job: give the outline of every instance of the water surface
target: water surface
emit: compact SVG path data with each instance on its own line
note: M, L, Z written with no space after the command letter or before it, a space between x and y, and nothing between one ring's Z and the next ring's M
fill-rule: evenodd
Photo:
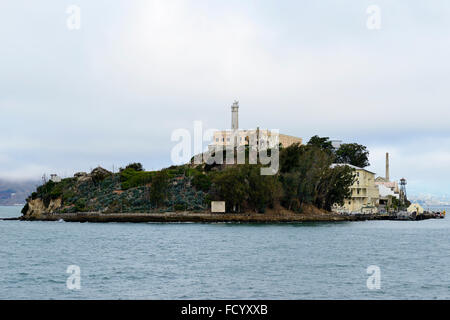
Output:
M446 219L419 221L385 221L279 224L225 224L91 223L0 221L0 299L393 299L450 299L450 220ZM68 265L78 265L81 269L81 289L73 291L66 288ZM368 275L366 270L371 264L381 268L381 290L369 290L366 285ZM0 207L0 217L20 216L20 207Z

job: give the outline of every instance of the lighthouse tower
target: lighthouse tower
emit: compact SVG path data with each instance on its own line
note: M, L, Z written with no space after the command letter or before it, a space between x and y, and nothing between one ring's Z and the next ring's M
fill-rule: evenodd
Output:
M238 115L239 103L238 101L234 101L233 105L231 106L232 114L232 119L231 128L233 131L238 130L239 126L238 121Z

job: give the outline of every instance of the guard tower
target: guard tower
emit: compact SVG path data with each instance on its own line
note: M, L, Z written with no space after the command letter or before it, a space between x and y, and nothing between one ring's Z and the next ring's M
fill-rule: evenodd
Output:
M401 178L400 181L400 200L401 204L405 204L406 202L407 197L406 190L406 185L407 183L405 178Z

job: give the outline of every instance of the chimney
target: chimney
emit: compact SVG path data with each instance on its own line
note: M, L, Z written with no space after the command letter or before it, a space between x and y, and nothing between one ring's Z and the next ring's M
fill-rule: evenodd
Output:
M234 130L238 130L239 127L238 122L238 116L239 102L235 100L231 108L232 110L232 122L231 129Z
M390 181L389 172L389 153L386 153L386 167L385 178L388 183Z

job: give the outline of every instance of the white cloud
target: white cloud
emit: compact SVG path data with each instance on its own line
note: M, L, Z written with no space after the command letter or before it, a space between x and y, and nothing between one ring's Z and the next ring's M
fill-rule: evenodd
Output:
M0 169L0 177L5 180L20 181L25 181L30 179L36 180L43 176L41 175L46 172L53 172L50 168L43 166L35 164L29 164L22 167L18 167L11 170L6 170Z
M384 151L392 151L393 174L404 172L412 182L416 179L425 189L444 181L442 172L449 160L447 151L439 147L448 146L450 110L447 105L450 97L447 86L450 81L449 46L449 5L443 1L425 5L419 2L379 2L383 13L382 28L378 33L365 29L367 3L355 3L344 6L334 2L325 3L285 1L283 5L256 1L136 1L132 3L111 1L107 4L80 0L78 5L82 8L82 30L69 32L65 27L65 7L58 0L44 5L18 1L0 5L0 21L7 24L0 31L4 51L0 59L0 125L3 134L0 140L0 175L42 174L42 170L79 171L98 164L121 165L128 161L142 161L150 169L170 164L171 132L178 128L191 129L193 120L202 120L206 127L229 127L229 107L235 98L241 100L240 121L242 126L276 128L282 132L307 138L315 134L368 144L375 168L384 171ZM441 143L428 143L426 137L437 137ZM433 20L427 19L422 12L433 13ZM10 160L8 166L1 159L6 156ZM431 170L423 163L433 163Z

